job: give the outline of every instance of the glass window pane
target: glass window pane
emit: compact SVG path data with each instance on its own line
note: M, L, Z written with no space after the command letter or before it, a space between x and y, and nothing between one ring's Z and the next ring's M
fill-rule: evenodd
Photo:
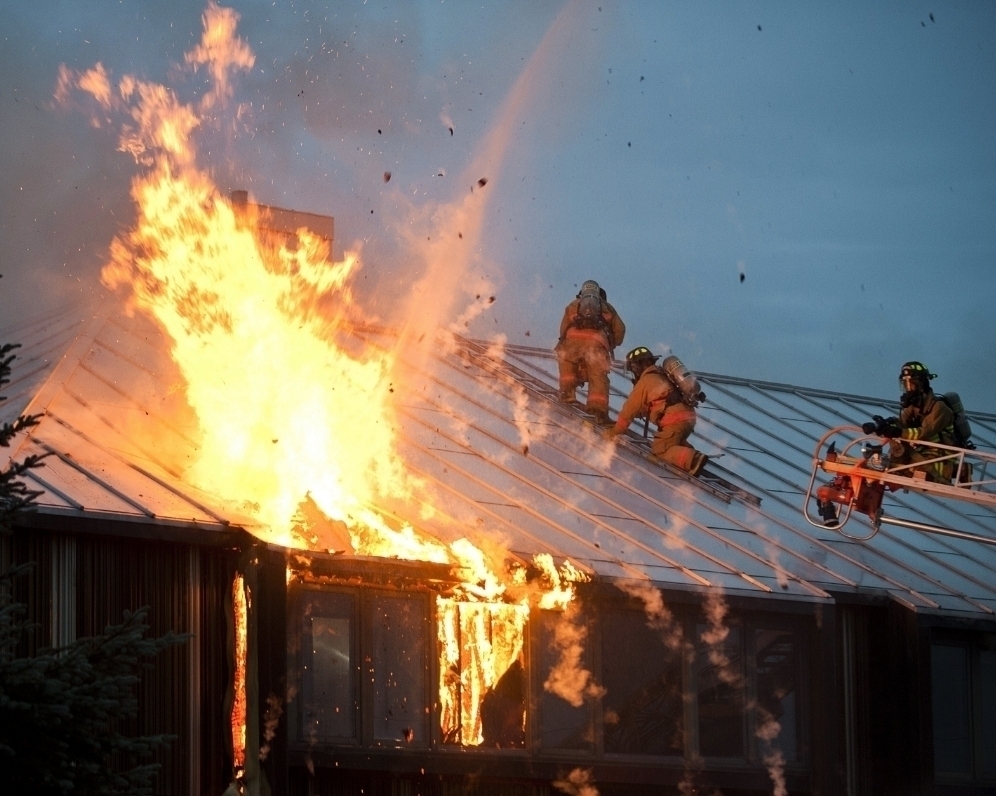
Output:
M373 659L374 675L374 739L421 744L427 743L425 692L426 675L425 638L428 622L426 600L420 596L375 596L372 602Z
M755 634L758 714L757 721L757 735L761 739L762 755L768 751L768 747L780 750L786 762L798 760L797 720L799 667L797 641L791 632L780 630L757 630Z
M980 708L980 741L981 757L979 763L980 774L987 777L996 776L996 651L988 650L981 650L979 660Z
M740 627L732 626L725 639L714 644L706 644L700 641L697 658L697 671L699 730L699 751L701 755L715 757L743 757L745 749L744 737L745 731L743 675L742 636ZM710 629L700 624L697 634L699 638Z
M592 745L591 729L589 721L589 708L587 704L576 707L562 697L543 689L540 698L540 745L547 749L590 749ZM539 647L536 659L538 663L540 680L545 682L557 665L562 663L563 657L557 643L562 648L567 644L577 645L573 651L580 653L579 668L588 668L586 662L586 634L577 632L565 634L563 623L567 621L563 612L543 611L539 619ZM585 628L585 618L577 617L566 629ZM585 682L577 682L578 689L583 690ZM561 634L556 632L561 627Z
M304 738L309 739L354 738L356 733L356 710L353 653L353 608L354 600L350 594L329 594L309 595L305 601L302 652L304 658L302 679Z
M953 646L933 645L931 651L934 758L935 771L939 773L958 773L967 774L971 772L970 713L967 648Z
M659 632L648 628L644 614L636 611L611 610L604 613L602 633L602 663L603 685L608 691L603 698L604 742L606 752L663 755L682 755L684 751L683 688L680 652L667 649Z

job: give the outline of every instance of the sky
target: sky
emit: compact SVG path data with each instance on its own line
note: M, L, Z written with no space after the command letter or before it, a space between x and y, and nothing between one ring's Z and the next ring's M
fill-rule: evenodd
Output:
M360 247L357 296L371 314L384 314L418 278L409 243L426 216L456 206L475 185L487 198L466 295L485 289L496 297L466 328L472 336L552 348L563 309L585 279L598 279L629 328L617 356L638 345L676 354L693 370L896 398L901 363L918 358L938 375L934 389L959 392L969 410L996 412L996 134L996 4L985 2L559 2L237 1L223 3L241 14L238 31L256 54L253 69L236 79L233 118L202 145L201 162L223 191L244 187L260 203L331 215L336 219L335 255ZM201 35L203 2L0 0L0 328L10 327L71 301L83 304L102 294L99 277L111 241L135 217L128 190L137 165L118 150L115 131L52 101L60 64L79 71L101 63L113 77L129 74L170 85L188 98L203 90L205 78L181 66ZM502 157L484 157L497 128L504 130Z

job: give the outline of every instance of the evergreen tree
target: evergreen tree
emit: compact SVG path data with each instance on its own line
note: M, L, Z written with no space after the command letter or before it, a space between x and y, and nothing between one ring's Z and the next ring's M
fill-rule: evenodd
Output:
M122 731L124 721L137 715L138 705L134 692L140 670L163 649L186 640L172 633L160 638L147 638L146 609L125 613L122 623L107 628L102 635L79 640L59 650L46 649L31 657L14 657L19 641L34 628L24 619L26 607L13 601L13 580L32 565L26 563L0 572L0 794L150 794L157 764L142 763L153 750L168 745L171 736L127 737ZM20 478L29 470L42 465L42 456L31 455L0 470L0 534L10 536L15 516L30 509L39 492L31 490ZM39 416L22 416L0 427L0 447L8 447L15 436L37 424ZM0 345L0 389L9 382L16 344Z

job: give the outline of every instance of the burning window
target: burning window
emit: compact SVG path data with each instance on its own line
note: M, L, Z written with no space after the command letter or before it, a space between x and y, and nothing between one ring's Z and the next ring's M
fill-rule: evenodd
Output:
M482 745L503 748L524 746L526 711L525 705L526 683L522 656L525 625L528 614L528 606L499 603L462 602L439 597L437 601L440 665L441 732L444 742L469 746Z
M307 740L339 740L356 738L356 699L355 612L355 598L352 594L309 592L306 598L302 631L302 652L303 735Z
M605 752L679 756L684 754L683 683L680 650L666 644L660 632L648 628L645 614L626 610L606 610L602 618L602 681L607 691L603 699L604 742Z

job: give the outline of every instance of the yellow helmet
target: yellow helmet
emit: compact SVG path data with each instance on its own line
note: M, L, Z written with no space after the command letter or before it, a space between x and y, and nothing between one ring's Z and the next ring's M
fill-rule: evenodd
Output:
M647 347L640 346L633 349L627 353L625 358L626 364L626 369L632 373L637 379L643 371L648 366L655 364L660 357L653 354Z

